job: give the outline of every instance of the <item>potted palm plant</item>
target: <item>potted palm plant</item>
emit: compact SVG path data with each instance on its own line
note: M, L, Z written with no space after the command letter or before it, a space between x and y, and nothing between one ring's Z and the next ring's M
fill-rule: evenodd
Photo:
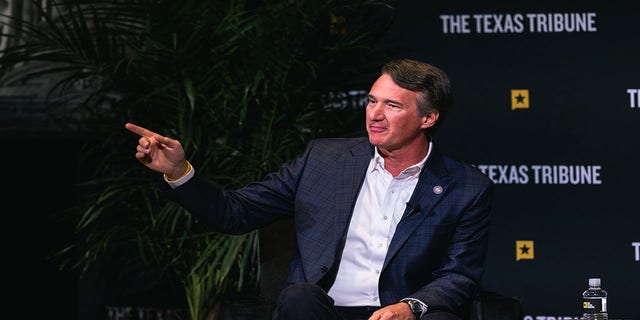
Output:
M220 184L233 188L259 178L299 152L311 137L360 133L361 114L346 91L369 83L368 74L376 74L382 52L377 50L375 40L386 30L390 5L385 1L302 1L106 0L58 0L49 2L33 1L36 19L26 20L19 17L7 17L12 45L0 50L0 77L4 84L24 83L45 77L49 80L47 105L56 120L69 124L66 128L87 136L78 188L79 200L66 214L76 226L75 241L57 251L55 257L62 268L77 270L80 277L88 273L113 280L106 286L117 286L121 295L150 292L163 282L182 294L191 319L216 319L222 293L256 289L257 284L259 249L257 232L233 236L214 233L199 225L180 207L161 198L154 187L157 177L137 164L132 151L137 139L122 127L129 120L181 140L189 157L201 172Z

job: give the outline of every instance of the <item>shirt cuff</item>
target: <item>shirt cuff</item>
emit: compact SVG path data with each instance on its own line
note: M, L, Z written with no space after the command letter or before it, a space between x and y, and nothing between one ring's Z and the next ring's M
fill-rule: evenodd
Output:
M190 165L189 168L188 172L182 177L178 179L174 180L169 180L166 175L163 175L164 180L168 183L171 188L174 189L180 186L188 181L193 177L195 173L195 168L194 170L193 165Z
M426 313L428 309L428 306L423 302L417 299L413 298L406 298L399 300L403 302L409 301L413 301L418 303L421 307L422 311L420 317L420 318L424 316Z

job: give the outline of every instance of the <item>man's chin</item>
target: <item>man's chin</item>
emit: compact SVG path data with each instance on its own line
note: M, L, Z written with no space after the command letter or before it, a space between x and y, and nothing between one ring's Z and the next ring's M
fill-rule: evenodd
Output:
M383 139L382 135L375 133L370 133L369 131L368 135L369 141L372 145L378 146L381 144L383 144Z
M370 139L369 142L375 147L379 149L386 149L385 144L380 140L375 140L375 141Z

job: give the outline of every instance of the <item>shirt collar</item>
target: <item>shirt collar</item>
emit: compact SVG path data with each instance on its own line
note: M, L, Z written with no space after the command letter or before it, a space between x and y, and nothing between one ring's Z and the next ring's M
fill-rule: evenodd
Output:
M430 155L433 148L433 142L429 141L428 146L428 152L424 158L419 162L413 165L408 167L401 172L401 175L405 174L410 175L415 175L419 173L425 165L427 160ZM384 158L380 154L377 146L374 150L374 159L375 164L371 172L378 170L384 170Z

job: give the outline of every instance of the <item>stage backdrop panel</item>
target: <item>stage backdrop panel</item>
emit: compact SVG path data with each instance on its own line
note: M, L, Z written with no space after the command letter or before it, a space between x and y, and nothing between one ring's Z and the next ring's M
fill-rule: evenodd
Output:
M640 211L639 207L640 153L640 12L632 2L576 1L528 1L503 3L499 1L399 1L397 5L397 19L384 44L399 49L394 55L424 60L440 67L450 75L454 90L454 110L434 142L453 156L477 166L496 182L492 227L487 270L483 284L485 289L519 297L524 303L525 319L552 320L581 316L581 295L590 277L601 277L603 287L609 294L609 313L611 319L640 319L637 295L640 285Z

